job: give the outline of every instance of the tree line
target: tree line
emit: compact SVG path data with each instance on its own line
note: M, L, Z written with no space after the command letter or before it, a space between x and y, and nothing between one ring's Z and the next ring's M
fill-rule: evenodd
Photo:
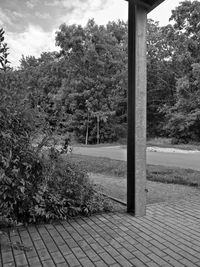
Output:
M22 57L19 68L15 70L6 68L7 62L3 62L0 78L1 88L7 88L7 98L4 98L4 103L11 101L17 105L22 102L27 108L32 110L31 115L34 119L34 128L41 129L47 124L52 131L62 134L72 133L79 142L88 143L113 142L126 137L127 127L127 73L128 39L127 22L120 21L114 22L108 22L106 26L96 24L93 19L88 21L86 26L62 24L56 33L55 40L60 52L43 52L38 59L32 56ZM172 23L161 28L158 23L152 20L148 20L147 31L147 133L148 137L162 136L172 138L173 142L179 142L200 141L200 12L200 1L185 1L172 11L170 19ZM7 47L2 48L5 53L2 57L6 60L8 55Z

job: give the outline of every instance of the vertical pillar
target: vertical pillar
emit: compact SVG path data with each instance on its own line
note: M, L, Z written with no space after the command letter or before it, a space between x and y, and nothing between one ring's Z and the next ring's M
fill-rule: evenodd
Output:
M138 5L131 0L129 0L129 4L128 33L129 37L128 44L128 130L127 153L127 212L131 212L136 216L143 216L146 212L146 139L146 36L147 10L143 7Z

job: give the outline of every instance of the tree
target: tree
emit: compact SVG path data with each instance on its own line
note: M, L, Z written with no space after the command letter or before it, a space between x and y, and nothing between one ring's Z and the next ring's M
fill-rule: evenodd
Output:
M89 20L85 28L76 25L66 26L65 24L60 26L60 31L57 32L56 40L57 44L63 49L61 53L67 62L70 70L70 80L66 86L68 100L66 98L67 110L71 112L73 126L80 140L83 141L86 135L88 140L88 135L91 142L98 142L99 134L94 135L94 131L98 132L99 122L100 120L108 123L102 118L113 114L115 105L112 100L114 99L114 91L119 81L119 71L117 71L124 64L122 60L124 53L122 42L116 32L112 31L112 26L111 22L107 29L105 26L98 26L93 20ZM100 133L102 141L105 140L103 132ZM93 120L96 116L97 123ZM89 117L87 112L91 113ZM104 128L101 126L102 132Z
M165 129L168 130L170 136L174 138L174 142L187 142L191 140L200 141L199 99L200 94L199 72L200 57L199 53L200 49L200 1L185 1L180 4L172 13L171 19L174 23L168 37L175 48L172 56L172 60L174 64L177 78L176 86L175 103L171 108L167 110L167 116L168 122Z
M58 54L55 52L49 53L43 52L39 58L31 57L22 58L20 67L21 77L25 77L25 81L24 86L28 89L26 89L32 106L38 111L38 115L41 119L45 120L45 127L49 128L54 131L60 127L62 127L63 114L62 97L62 86L64 77L66 77L65 70L65 65L63 61L58 59Z
M9 55L8 51L9 49L7 45L8 44L4 42L4 34L5 32L2 27L0 30L0 62L1 66L0 71L1 69L4 73L5 72L9 69L11 68L8 65L8 63L10 63L8 60L8 55Z
M147 136L158 136L164 134L163 130L163 126L166 122L165 116L165 112L163 112L163 107L170 107L174 104L175 81L175 75L172 61L171 59L173 51L173 47L166 36L170 29L170 25L166 27L159 27L159 23L152 20L148 20L147 29Z

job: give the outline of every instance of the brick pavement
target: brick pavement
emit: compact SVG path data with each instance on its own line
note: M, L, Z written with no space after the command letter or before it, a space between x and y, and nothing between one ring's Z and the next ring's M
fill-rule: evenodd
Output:
M9 232L11 241L21 241L25 244L32 247L32 250L28 252L19 251L6 247L1 247L0 260L0 266L5 267L10 267L14 266L21 267L64 267L68 266L75 267L81 266L88 267L96 266L99 267L110 266L115 267L119 266L154 267L180 267L178 266L195 267L200 266L200 196L197 195L192 197L172 203L165 203L150 205L147 208L147 215L141 218L137 218L123 212L112 213L93 216L88 218L80 218L73 220L50 224L20 228Z

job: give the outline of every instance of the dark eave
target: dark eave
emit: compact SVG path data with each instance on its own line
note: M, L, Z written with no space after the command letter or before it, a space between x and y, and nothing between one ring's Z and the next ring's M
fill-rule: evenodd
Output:
M143 7L148 11L146 12L150 12L151 11L163 2L166 0L125 0L128 1L132 1L134 3Z

